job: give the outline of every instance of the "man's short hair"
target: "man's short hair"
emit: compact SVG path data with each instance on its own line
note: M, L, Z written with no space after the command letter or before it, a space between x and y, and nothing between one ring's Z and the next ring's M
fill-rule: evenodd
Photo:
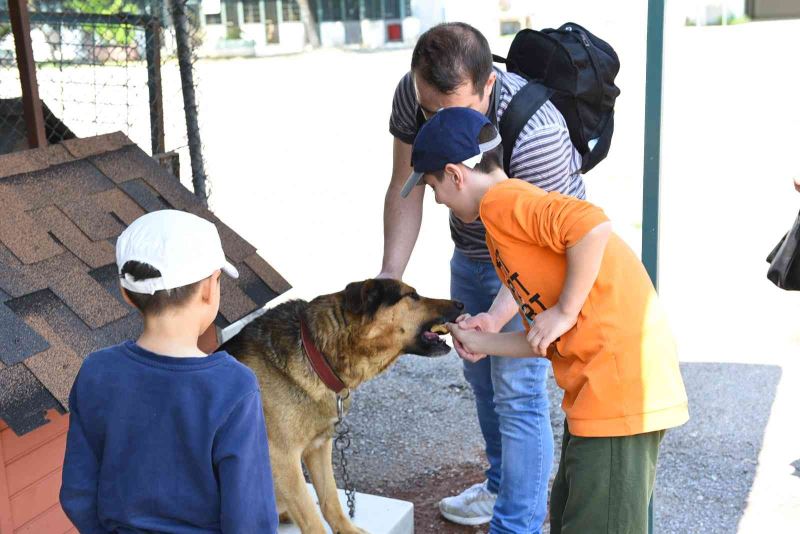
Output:
M478 30L467 24L458 21L436 25L421 35L413 51L411 66L412 71L421 75L424 80L442 93L450 94L467 81L471 81L474 87L482 99L484 87L492 71L493 63L491 51L487 40Z
M148 316L156 316L172 308L180 307L188 303L198 290L200 284L203 280L196 282L178 288L156 291L153 295L133 292L126 289L122 289L141 313ZM161 272L150 264L134 261L128 261L122 266L121 275L129 274L136 280L141 280L162 277Z

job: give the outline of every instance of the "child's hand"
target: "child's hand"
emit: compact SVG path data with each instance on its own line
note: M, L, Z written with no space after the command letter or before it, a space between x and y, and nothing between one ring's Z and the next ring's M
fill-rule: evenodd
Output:
M447 323L447 327L452 337L454 346L459 356L465 360L474 363L486 357L486 354L474 352L474 344L476 339L480 333L480 329L464 329L456 323Z
M573 315L565 312L557 303L557 305L542 312L536 315L535 320L528 333L527 338L534 355L545 357L549 346L563 334L573 327L577 321L577 314Z
M470 314L464 314L457 318L455 322L464 330L475 330L495 333L499 332L503 325L498 325L497 322L493 316L486 312L482 312L472 317Z

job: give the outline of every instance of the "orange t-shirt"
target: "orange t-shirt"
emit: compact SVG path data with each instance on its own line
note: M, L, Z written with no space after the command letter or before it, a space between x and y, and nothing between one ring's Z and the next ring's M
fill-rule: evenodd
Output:
M688 403L679 367L674 341L654 288L642 264L632 250L616 235L612 233L605 250L598 276L578 316L576 325L557 340L548 352L557 384L565 391L562 404L572 434L585 437L604 437L632 435L679 426L688 420ZM480 216L486 228L486 241L499 277L516 298L527 330L537 314L558 302L566 274L566 250L598 225L608 220L602 210L585 201L541 189L521 180L509 179L490 188L480 203Z

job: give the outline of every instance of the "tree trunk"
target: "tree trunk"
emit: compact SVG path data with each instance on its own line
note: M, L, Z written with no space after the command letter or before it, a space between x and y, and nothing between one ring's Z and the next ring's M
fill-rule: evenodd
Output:
M300 11L300 17L305 29L308 43L314 48L318 48L320 45L320 40L317 28L316 19L315 15L309 4L309 0L297 0Z

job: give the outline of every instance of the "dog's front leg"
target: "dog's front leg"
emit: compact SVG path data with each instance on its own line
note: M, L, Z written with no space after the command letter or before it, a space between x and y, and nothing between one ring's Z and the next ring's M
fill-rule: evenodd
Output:
M302 470L300 453L281 453L280 451L271 449L271 458L275 489L282 508L286 509L291 519L299 528L303 534L325 534L324 526L318 513L313 499L307 488Z
M332 462L332 439L328 438L317 447L307 449L303 457L304 462L308 470L318 497L323 515L335 534L369 534L352 524L343 511L338 497Z

